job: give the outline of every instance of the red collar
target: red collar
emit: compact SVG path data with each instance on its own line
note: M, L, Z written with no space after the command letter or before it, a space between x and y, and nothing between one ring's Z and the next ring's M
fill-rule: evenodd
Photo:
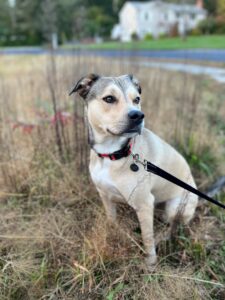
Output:
M119 150L112 153L107 154L103 154L97 153L98 156L102 158L109 158L111 160L118 160L124 157L126 157L130 155L131 153L132 146L131 139L132 138L130 138L123 147Z

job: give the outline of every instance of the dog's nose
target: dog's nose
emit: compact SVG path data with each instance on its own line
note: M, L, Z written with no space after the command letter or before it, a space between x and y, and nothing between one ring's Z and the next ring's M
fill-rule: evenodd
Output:
M143 119L144 119L144 113L140 112L142 111L135 110L133 110L129 112L128 115L129 119L133 121L139 121Z

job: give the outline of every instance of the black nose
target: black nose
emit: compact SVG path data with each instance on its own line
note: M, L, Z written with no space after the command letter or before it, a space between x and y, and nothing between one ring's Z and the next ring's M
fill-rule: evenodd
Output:
M140 112L142 111L135 110L133 110L129 112L128 115L129 119L133 121L139 121L143 119L144 119L144 113Z

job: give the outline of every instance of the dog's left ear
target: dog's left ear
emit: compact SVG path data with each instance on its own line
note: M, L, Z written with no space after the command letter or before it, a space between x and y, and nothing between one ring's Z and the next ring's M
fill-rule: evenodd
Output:
M135 85L139 93L140 95L142 91L139 81L138 80L138 79L131 74L128 75L133 84Z
M100 77L99 75L95 74L90 74L86 76L81 78L77 83L70 93L68 94L70 95L76 92L84 99L86 98L90 90L93 85Z

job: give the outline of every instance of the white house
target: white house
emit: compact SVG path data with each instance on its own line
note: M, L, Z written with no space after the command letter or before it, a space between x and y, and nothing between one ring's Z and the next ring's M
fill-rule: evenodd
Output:
M196 5L182 4L172 4L165 1L155 0L156 1L140 2L133 2L129 1L125 3L119 13L119 24L116 24L113 29L111 35L112 39L119 39L123 41L129 41L132 39L132 35L135 34L142 40L147 34L150 34L156 38L162 34L168 34L174 26L176 26L180 35L181 35L190 30L196 28L199 22L207 17L207 11L203 7L203 0L198 0Z

